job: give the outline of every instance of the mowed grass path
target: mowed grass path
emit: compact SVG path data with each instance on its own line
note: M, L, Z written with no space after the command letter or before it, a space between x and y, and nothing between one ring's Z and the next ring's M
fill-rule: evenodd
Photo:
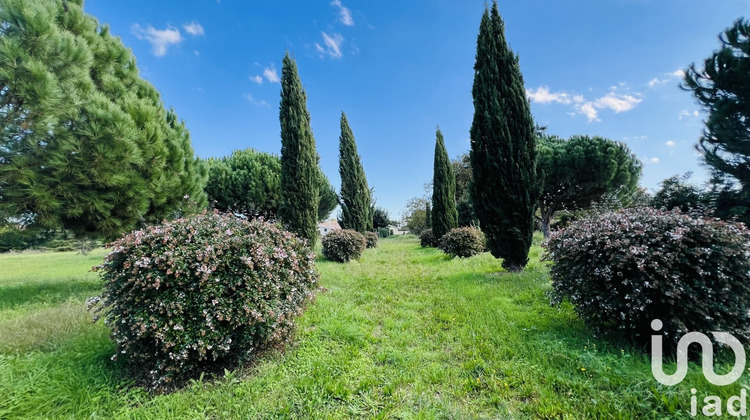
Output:
M689 418L691 387L722 397L739 394L740 385L718 388L708 386L695 365L680 387L662 387L651 376L650 359L642 352L596 339L576 318L570 306L551 307L546 292L550 289L547 269L539 260L540 247L533 246L530 266L521 274L502 273L500 262L486 254L467 259L450 259L435 249L422 249L414 236L383 240L377 249L367 250L360 262L338 264L318 259L325 289L302 316L293 342L285 351L267 354L253 366L229 372L222 378L195 380L176 393L152 396L122 380L117 363L109 361L114 351L104 324L91 324L83 301L99 292L100 284L90 267L99 263L105 252L101 249L85 257L74 253L0 255L0 418L342 418L363 417L386 418Z

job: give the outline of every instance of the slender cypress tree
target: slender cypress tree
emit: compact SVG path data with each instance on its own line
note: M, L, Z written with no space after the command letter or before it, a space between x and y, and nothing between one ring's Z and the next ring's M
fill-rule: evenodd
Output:
M432 218L432 212L430 202L426 203L426 217L425 222L426 228L431 229L433 225Z
M486 9L481 21L477 44L473 96L475 111L471 132L471 149L470 156L473 178L471 191L477 217L487 237L491 253L497 258L503 258L503 267L510 271L520 271L527 264L534 226L533 218L539 194L535 163L536 155L533 123L517 56L510 50L506 42L503 21L499 14L495 0L490 11Z
M446 149L443 136L438 127L436 134L436 142L434 158L433 192L432 203L432 230L435 238L439 239L452 229L457 227L458 215L456 209L456 181L451 162Z
M342 111L339 157L339 168L342 184L340 192L342 213L341 219L342 227L364 233L373 229L372 207L371 192L368 186L364 170L357 149L354 137L345 114Z
M282 62L280 117L282 146L281 155L281 195L279 217L286 229L313 243L317 235L317 216L319 200L319 171L317 162L318 158L313 135L310 125L310 115L306 107L307 97L299 77L296 63L287 53Z

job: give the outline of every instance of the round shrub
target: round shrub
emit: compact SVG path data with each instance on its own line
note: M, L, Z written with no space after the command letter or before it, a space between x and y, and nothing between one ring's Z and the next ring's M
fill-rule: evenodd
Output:
M421 232L420 237L420 245L423 247L438 247L438 241L435 237L433 233L432 229L426 229Z
M339 262L347 262L353 259L359 259L363 253L366 247L366 240L364 236L358 232L346 229L335 230L325 235L322 239L322 251L324 256L328 259Z
M447 254L453 257L457 256L463 258L470 257L481 253L485 251L485 236L480 230L474 227L454 228L441 238L439 248Z
M597 332L612 333L636 344L647 344L652 334L651 322L656 319L662 320L665 343L674 345L681 336L691 331L722 331L747 339L750 319L750 232L742 225L711 219L695 218L677 211L669 212L646 208L605 213L595 218L576 221L564 230L553 233L547 244L545 258L552 261L553 303L568 299L580 317Z
M377 247L378 243L378 234L374 232L365 232L364 236L366 241L366 248L373 248Z
M378 236L382 238L387 238L391 236L391 232L390 231L388 228L378 228Z
M319 274L315 270L315 257L303 240L274 224L260 220L249 221L215 212L178 220L132 232L111 244L112 250L97 268L104 282L103 297L90 300L90 306L103 311L105 322L112 330L118 357L124 358L129 372L134 378L153 389L160 390L204 372L212 372L237 365L253 357L259 350L284 343L292 334L295 318L313 298L318 285Z

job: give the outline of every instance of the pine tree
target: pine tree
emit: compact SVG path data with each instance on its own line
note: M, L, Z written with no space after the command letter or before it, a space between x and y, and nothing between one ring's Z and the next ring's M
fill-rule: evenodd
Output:
M286 229L306 239L313 245L317 236L317 227L319 196L319 178L318 157L310 124L310 115L306 107L307 97L299 77L296 63L287 53L282 62L280 117L282 146L281 153L281 180L282 190L279 212L279 217Z
M342 212L341 217L342 227L364 233L373 229L373 212L372 193L368 186L364 170L357 149L354 137L345 114L342 111L341 122L341 129L339 153L339 170L342 184L340 195Z
M436 134L436 142L434 158L433 186L432 207L432 230L435 238L439 239L451 230L457 227L458 214L456 208L456 181L452 165L446 149L443 136L438 127Z
M509 48L505 38L503 21L499 14L495 0L490 11L486 8L481 21L477 44L474 84L472 92L475 110L471 131L471 150L470 155L473 179L471 190L476 215L487 238L490 251L495 258L503 258L503 267L511 271L520 271L527 264L534 226L533 218L539 195L539 188L535 164L536 157L534 133L535 129L525 91L518 58Z
M0 148L0 217L24 220L43 227L68 229L79 236L114 237L147 221L170 216L184 207L186 195L198 205L206 204L203 189L206 172L193 156L189 133L173 112L166 110L156 89L140 77L132 54L109 30L83 11L81 0L62 2L51 0L26 1L0 0Z

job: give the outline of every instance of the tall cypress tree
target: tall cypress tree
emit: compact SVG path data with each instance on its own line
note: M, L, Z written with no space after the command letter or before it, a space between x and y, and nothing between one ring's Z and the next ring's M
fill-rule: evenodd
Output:
M488 245L493 256L503 259L503 267L511 271L520 271L526 265L531 244L534 224L533 219L539 194L535 163L536 155L533 123L517 56L509 48L505 38L503 21L499 14L495 0L490 11L486 9L481 21L477 44L473 96L475 112L471 129L471 150L470 155L473 178L471 190L476 215L488 240Z
M287 53L282 62L280 116L282 149L281 154L281 195L279 217L286 229L313 243L317 235L317 227L319 196L319 171L317 162L318 158L313 135L310 125L310 115L306 107L307 97L299 77L296 63Z
M340 196L341 200L342 215L341 219L342 227L364 233L373 229L371 192L368 186L364 170L357 149L354 137L345 114L342 111L341 122L341 129L339 155L339 170L342 183Z
M458 215L456 209L456 181L451 162L446 149L443 136L438 127L436 134L436 142L434 158L433 192L432 201L432 230L436 239L440 238L452 229L457 227Z
M432 218L432 212L430 202L426 202L426 215L425 222L426 228L431 229L433 225Z

